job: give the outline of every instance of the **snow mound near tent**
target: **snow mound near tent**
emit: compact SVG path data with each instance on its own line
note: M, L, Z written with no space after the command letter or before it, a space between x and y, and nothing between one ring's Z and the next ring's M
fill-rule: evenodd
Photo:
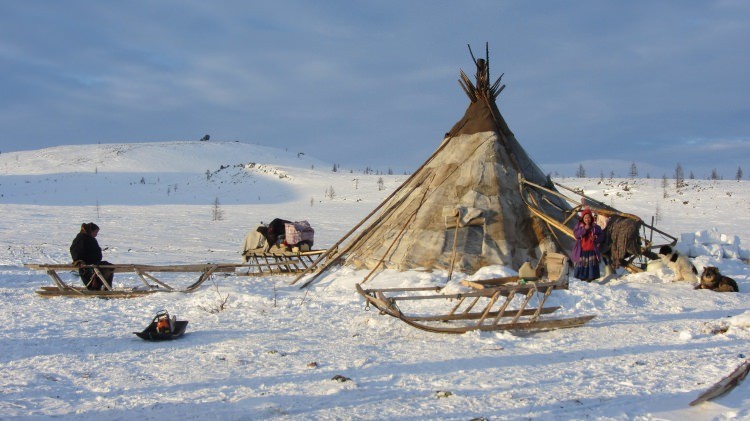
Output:
M680 235L680 239L676 247L677 250L690 257L707 256L713 256L718 258L737 259L750 259L750 249L742 248L740 237L736 235L722 233L715 227L710 229L697 231L693 233L684 233Z

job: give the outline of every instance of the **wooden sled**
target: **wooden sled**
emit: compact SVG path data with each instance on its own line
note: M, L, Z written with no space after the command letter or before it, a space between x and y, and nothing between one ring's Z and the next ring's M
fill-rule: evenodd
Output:
M623 219L628 219L640 225L641 231L638 240L637 250L627 256L620 265L633 274L643 271L649 259L654 259L657 255L650 250L657 250L664 245L673 245L677 243L677 238L653 226L653 217L651 224L647 224L635 215L621 212L578 191L565 186L556 182L549 183L577 196L577 199L563 194L550 188L536 184L519 176L519 185L522 199L531 213L542 220L551 230L556 235L561 234L571 239L575 239L572 226L578 220L574 219L583 207L582 202L598 214L608 217L617 217ZM555 209L563 217L555 218L545 211L545 207ZM567 210L558 205L562 201L574 206ZM658 236L659 241L654 239L654 235Z
M100 267L96 265L77 266L70 264L24 264L26 268L43 271L52 279L54 286L43 287L35 292L43 297L63 296L68 297L89 297L130 298L142 296L158 292L179 292L190 293L200 288L202 284L214 274L221 273L228 275L265 275L295 273L290 271L299 270L302 265L299 259L292 259L286 260L281 258L277 260L260 263L215 263L184 265L154 265L114 264ZM81 268L90 268L103 279L101 268L113 269L115 273L136 273L143 284L135 287L114 288L105 281L102 290L89 290L82 286L75 286L63 280L58 272L63 271L77 272ZM155 273L199 273L198 279L185 287L179 287L171 285L153 275ZM75 280L79 281L76 275Z
M356 284L357 292L365 298L368 306L373 305L385 314L395 317L414 327L430 332L459 334L475 330L484 331L513 330L548 330L581 326L596 316L589 316L549 319L544 319L540 316L556 312L560 307L545 307L545 302L555 289L568 289L567 270L567 256L555 253L545 253L535 269L542 277L536 278L505 277L476 281L461 281L463 285L471 287L473 291L457 294L439 294L441 287L363 289L360 284ZM400 303L413 303L425 300L453 302L449 311L443 314L433 315L402 310ZM532 306L532 301L536 296L536 304Z
M319 259L322 255L328 252L328 250L290 251L277 247L273 247L268 252L263 249L248 250L243 253L244 260L250 265L247 272L237 274L250 275L256 275L258 271L262 274L298 274L303 273L309 270L313 270L321 259Z

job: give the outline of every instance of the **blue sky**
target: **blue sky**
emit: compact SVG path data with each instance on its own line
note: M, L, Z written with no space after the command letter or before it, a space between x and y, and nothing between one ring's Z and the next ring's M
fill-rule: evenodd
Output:
M599 169L594 162L612 158L639 165L641 176L671 176L677 164L702 179L715 167L724 178L733 179L739 166L750 177L750 2L744 1L339 1L317 2L295 1L0 1L0 153L58 145L191 140L210 134L212 139L263 144L307 153L346 168L413 170L427 158L469 104L458 84L459 69L474 74L467 43L481 56L488 41L493 79L502 74L506 88L497 100L501 111L524 148L548 172L573 175L581 162L591 177L614 170L624 177L628 170L611 163Z

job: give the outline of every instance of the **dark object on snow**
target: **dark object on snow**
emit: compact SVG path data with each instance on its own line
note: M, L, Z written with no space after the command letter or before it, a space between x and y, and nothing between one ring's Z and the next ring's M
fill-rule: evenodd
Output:
M627 262L624 260L631 255L641 255L639 231L641 227L641 221L622 217L615 215L610 218L605 229L606 237L606 241L610 251L610 257L614 268L618 268Z
M261 226L256 230L261 233L266 239L266 251L269 251L272 246L279 245L284 241L285 228L285 224L292 222L290 221L278 218L274 218L266 227Z
M210 137L211 136L207 134L200 139L200 141L209 141Z
M700 278L700 284L695 287L695 289L707 289L719 292L739 292L738 285L735 280L729 277L722 275L717 267L712 266L704 267L704 270Z
M174 315L171 319L167 311L163 310L158 313L157 314L147 328L141 332L132 332L144 340L159 341L176 339L183 335L187 327L188 321L178 321Z

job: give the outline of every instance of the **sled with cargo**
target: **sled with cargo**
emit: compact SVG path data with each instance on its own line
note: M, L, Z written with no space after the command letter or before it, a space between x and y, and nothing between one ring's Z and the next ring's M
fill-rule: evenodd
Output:
M23 265L27 268L46 272L53 282L52 286L42 287L35 292L42 297L53 297L57 296L76 297L132 298L162 292L179 292L188 293L196 291L213 275L220 274L227 276L260 276L294 274L311 267L310 259L321 252L291 252L255 257L257 261L242 263L215 263L172 265L152 265L130 264L95 265L51 264L29 264ZM114 287L107 282L102 274L102 270L110 270L116 273L135 273L142 284L129 287ZM81 285L78 269L90 268L102 280L103 286L101 290L90 290ZM184 286L174 285L174 281L167 281L157 278L156 274L162 273L198 273L198 279ZM71 272L70 277L65 274Z
M305 251L289 250L282 248L274 247L267 251L258 249L243 251L243 257L246 261L247 268L238 270L238 274L248 275L286 274L290 275L302 273L315 268L318 263L317 259L329 251L327 250L309 250Z
M316 268L317 262L329 250L316 250L311 248L314 242L314 230L308 221L290 221L278 218L274 218L269 224L262 224L248 232L242 244L242 251L243 261L249 264L254 268L262 268L264 272L271 274L294 274L303 273Z
M590 315L575 317L547 317L562 307L545 305L554 290L568 289L568 260L566 256L558 253L545 253L533 270L533 276L517 276L460 282L470 289L466 292L449 294L440 293L442 287L384 288L364 289L360 284L356 284L357 292L366 299L367 306L373 306L385 314L397 318L411 326L430 332L459 334L475 330L482 331L539 331L582 326L596 316ZM444 305L447 311L437 314L429 313L437 305Z

